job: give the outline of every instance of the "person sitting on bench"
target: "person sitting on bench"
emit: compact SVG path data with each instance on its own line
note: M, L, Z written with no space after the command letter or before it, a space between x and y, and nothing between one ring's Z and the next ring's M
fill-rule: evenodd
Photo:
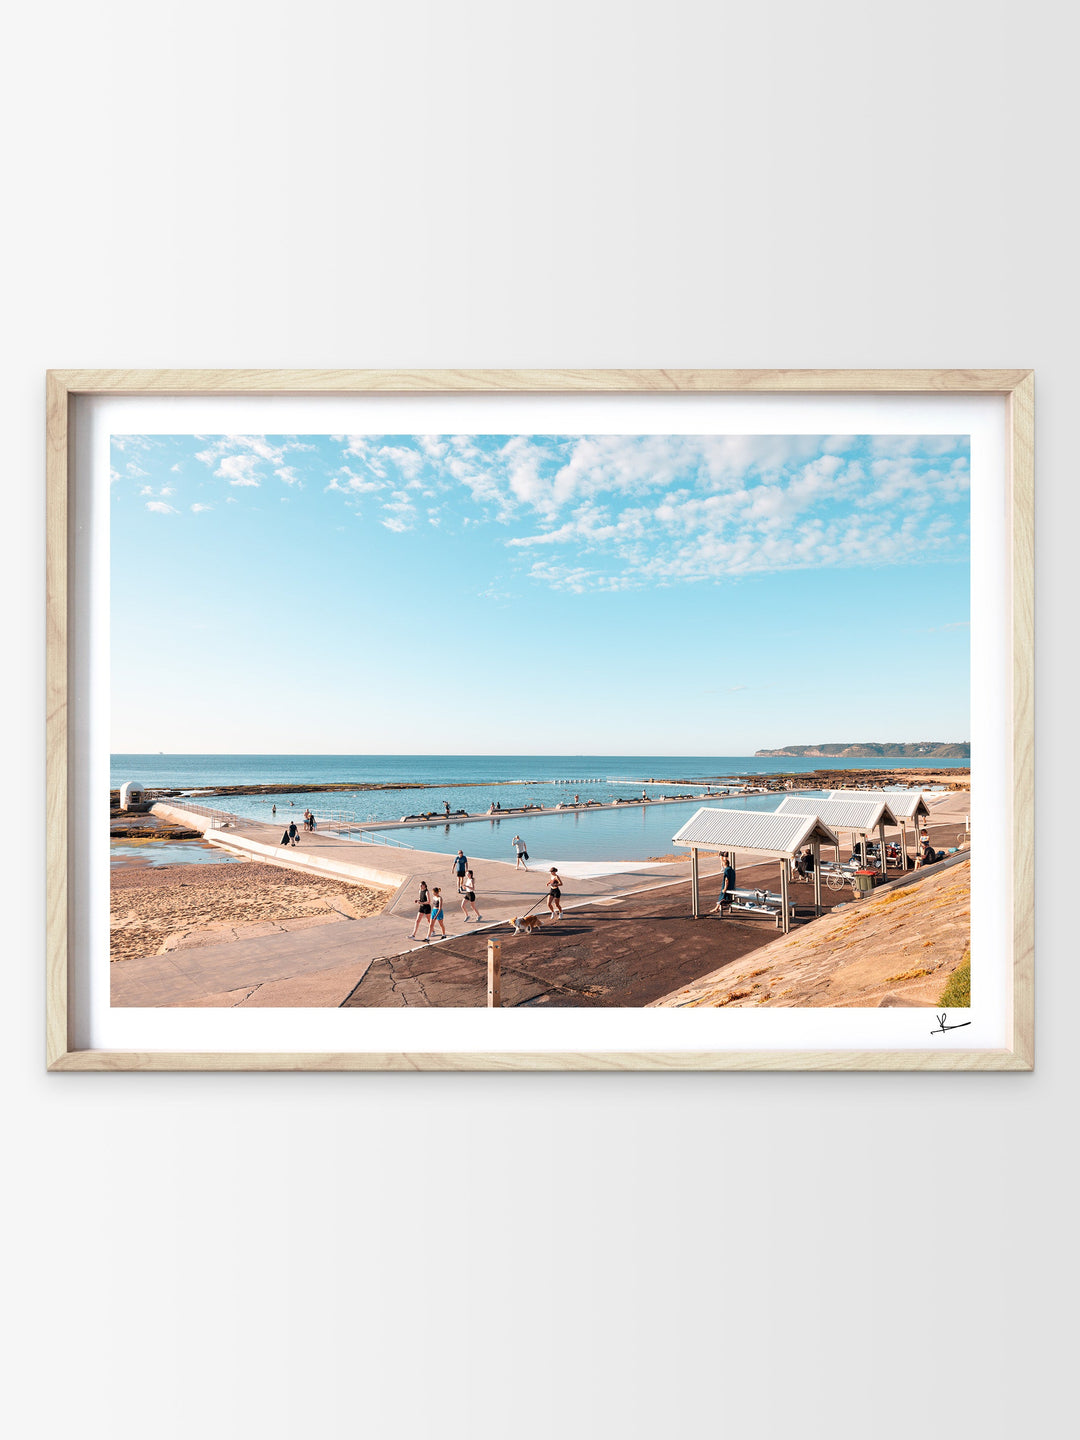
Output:
M725 861L725 866L721 874L721 889L714 908L714 913L722 913L724 907L730 908L731 900L731 893L736 887L736 874L729 855Z
M945 852L936 850L931 844L926 831L921 831L920 836L920 851L916 863L916 869L926 864L932 864L945 858Z

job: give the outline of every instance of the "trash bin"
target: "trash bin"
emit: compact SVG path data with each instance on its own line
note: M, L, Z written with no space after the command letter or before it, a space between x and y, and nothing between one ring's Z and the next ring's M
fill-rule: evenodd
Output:
M877 875L877 870L863 868L857 871L855 878L856 889L860 895L870 893L874 886L874 882Z

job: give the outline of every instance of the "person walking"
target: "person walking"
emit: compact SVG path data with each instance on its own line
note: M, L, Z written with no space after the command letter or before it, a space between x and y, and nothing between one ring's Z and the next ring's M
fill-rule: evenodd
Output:
M443 805L444 803L445 816L448 818L450 814L450 803L448 800L444 800Z
M547 907L553 919L562 917L561 899L562 889L562 882L556 867L550 867L548 882L548 900Z
M292 845L298 846L300 842L299 833L295 820L291 820L287 832Z
M468 861L463 851L459 849L452 865L452 873L456 874L458 892L463 893L465 886L464 882L468 868Z
M304 828L310 831L312 827L312 817L309 809L305 809L303 816Z
M472 918L478 921L482 920L482 916L478 910L476 903L476 891L473 871L469 869L466 873L464 880L463 898L461 904L461 908L464 913L466 923ZM468 914L470 906L474 912L474 917Z
M427 937L418 937L417 933L423 920L430 916L431 912L430 898L426 881L421 879L416 903L417 913L413 930L409 939L423 938L426 942Z
M316 818L312 812L309 812L310 824L310 829L313 833L317 828Z
M528 852L524 842L519 835L515 835L512 844L515 849L517 858L515 869L527 869Z
M439 887L434 887L432 894L431 911L429 921L429 927L427 939L430 940L436 923L440 926L442 937L446 938L447 933L445 928L443 902L441 891Z

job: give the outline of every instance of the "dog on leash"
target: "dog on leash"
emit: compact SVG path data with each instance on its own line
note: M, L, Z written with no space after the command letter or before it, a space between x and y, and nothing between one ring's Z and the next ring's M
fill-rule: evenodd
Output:
M515 917L512 922L515 934L525 933L540 930L542 925L541 917L533 915L521 918Z

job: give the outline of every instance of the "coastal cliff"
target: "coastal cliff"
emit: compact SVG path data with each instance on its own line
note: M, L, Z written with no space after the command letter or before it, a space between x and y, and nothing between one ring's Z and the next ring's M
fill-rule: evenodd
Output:
M790 746L776 749L760 749L755 752L755 757L836 757L867 758L970 759L970 742L933 742L874 742L822 743L815 745Z

